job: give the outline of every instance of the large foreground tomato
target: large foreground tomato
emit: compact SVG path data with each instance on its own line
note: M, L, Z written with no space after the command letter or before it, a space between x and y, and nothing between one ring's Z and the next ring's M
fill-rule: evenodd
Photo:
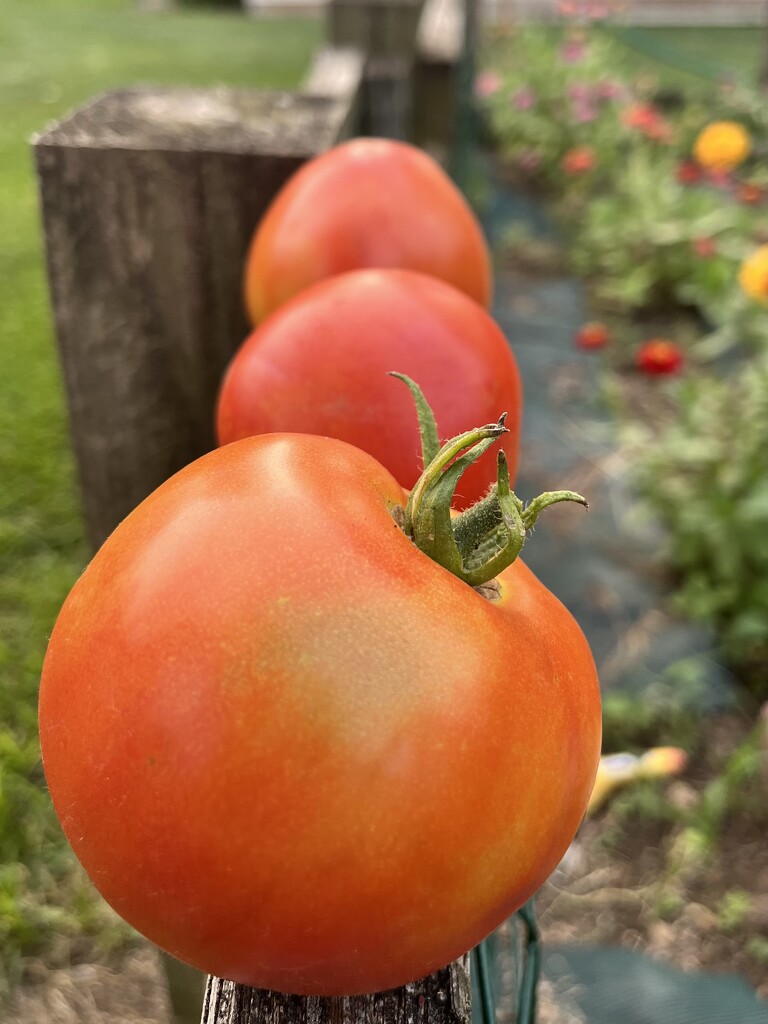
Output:
M257 323L283 303L313 283L346 271L369 267L399 267L427 273L451 283L485 306L490 303L491 269L488 248L479 225L463 196L437 164L422 151L405 143L381 139L357 139L340 145L303 166L280 191L256 230L247 259L245 277L246 305L253 323Z
M556 865L574 835L590 794L601 742L598 687L587 643L571 616L519 560L500 576L500 598L490 601L419 551L389 513L406 499L395 479L368 454L336 440L300 435L266 435L221 448L182 470L140 505L105 543L69 595L53 631L44 667L40 698L40 730L46 778L66 835L98 888L120 914L166 950L210 973L285 992L329 994L379 990L425 975L475 944L532 894Z
M224 379L217 410L217 432L220 445L262 432L293 431L331 436L353 443L375 456L406 487L412 487L421 468L418 427L409 393L386 372L400 370L419 382L446 438L473 424L496 419L500 411L506 411L509 430L503 441L513 473L517 463L522 397L517 364L499 326L480 306L452 287L426 275L396 270L371 270L346 274L321 283L294 299L254 331L235 356ZM463 477L457 503L460 508L482 496L494 478L494 463L489 456L473 465Z

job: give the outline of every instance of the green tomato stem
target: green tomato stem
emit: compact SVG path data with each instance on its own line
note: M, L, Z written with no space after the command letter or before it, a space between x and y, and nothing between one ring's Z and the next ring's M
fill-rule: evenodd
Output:
M498 438L508 431L505 425L506 412L497 421L460 434L440 447L434 415L418 385L403 374L392 373L411 389L417 409L425 468L411 492L403 517L403 530L424 553L471 586L478 587L492 580L519 555L528 533L543 510L553 504L564 501L576 502L588 508L586 499L574 491L561 490L542 493L525 506L511 488L507 458L502 449L497 456L497 479L486 496L458 515L451 516L451 506L460 477Z

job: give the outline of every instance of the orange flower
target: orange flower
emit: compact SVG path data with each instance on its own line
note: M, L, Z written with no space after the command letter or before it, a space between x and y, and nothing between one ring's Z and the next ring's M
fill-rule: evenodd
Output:
M596 155L594 149L589 146L575 146L566 152L562 159L562 168L566 174L574 176L587 172L593 168L596 164Z
M666 339L651 339L643 344L639 349L636 355L636 365L642 371L651 375L664 375L675 374L682 369L684 361L683 355L679 347L674 343Z
M764 305L768 305L768 245L761 245L742 263L739 273L739 282L742 289L746 294Z
M741 164L748 156L751 150L751 138L742 125L730 121L712 122L701 131L694 144L693 151L696 160L703 167L714 170L729 170Z
M575 336L575 342L577 346L583 349L590 350L598 349L606 346L610 339L609 331L604 323L593 321L584 324L578 331Z

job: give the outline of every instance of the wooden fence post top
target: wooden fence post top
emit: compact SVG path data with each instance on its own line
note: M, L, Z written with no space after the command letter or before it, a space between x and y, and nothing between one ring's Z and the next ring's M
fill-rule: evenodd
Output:
M210 976L208 980L201 1024L471 1024L470 958L467 954L428 977L400 988L364 996L326 998L289 996L264 990L254 989Z
M432 63L454 64L460 60L463 50L466 27L464 6L460 0L426 0L422 12L417 31L417 51L420 60Z
M349 100L343 96L259 91L220 87L213 89L177 88L128 88L103 94L35 137L32 144L38 149L52 146L63 147L193 152L267 153L271 156L301 156L323 151L335 143L348 114Z

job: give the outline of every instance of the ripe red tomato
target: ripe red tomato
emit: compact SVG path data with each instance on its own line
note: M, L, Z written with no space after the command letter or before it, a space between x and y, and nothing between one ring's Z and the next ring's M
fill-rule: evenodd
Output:
M159 945L202 970L252 985L301 994L357 993L394 987L433 971L476 943L528 898L553 869L576 831L590 793L601 745L598 685L588 645L572 617L519 560L500 575L500 599L490 601L422 553L389 515L406 497L395 479L369 455L336 439L284 434L250 438L208 454L164 483L117 528L76 583L56 622L45 661L40 694L40 736L49 790L67 836L98 889L120 914Z
M518 455L522 394L517 364L499 326L481 307L451 286L422 274L397 270L351 272L314 286L274 314L249 337L234 358L224 378L217 409L217 434L220 445L262 432L293 431L331 436L353 443L373 455L390 470L404 487L412 487L420 471L420 442L412 400L402 384L388 376L388 370L401 371L419 382L446 438L458 433L469 423L495 421L500 411L507 411L510 430L502 442L514 476ZM494 479L495 466L488 455L470 468L462 479L457 508L478 500Z
M382 139L361 138L346 142L305 164L282 188L256 229L247 259L245 274L246 307L254 324L309 285L339 273L366 267L398 267L423 272L447 281L485 306L489 305L492 285L489 251L479 225L466 200L436 162L420 150L406 143Z

